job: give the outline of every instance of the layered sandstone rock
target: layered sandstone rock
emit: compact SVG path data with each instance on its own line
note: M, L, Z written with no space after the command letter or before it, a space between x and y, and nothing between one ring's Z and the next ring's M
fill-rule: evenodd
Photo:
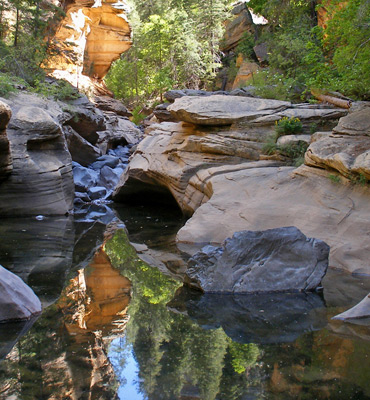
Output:
M72 264L73 248L75 236L73 226L73 217L55 217L45 216L18 218L1 218L0 231L0 258L4 267L18 276L31 287L40 298L45 307L58 298L63 287L66 276Z
M10 107L6 104L0 101L0 182L7 177L11 173L12 169L12 162L10 149L9 142L6 132L6 128L11 117L11 111Z
M363 180L370 180L370 103L368 107L363 107L360 111L355 111L347 116L340 119L338 126L334 128L332 134L321 138L310 145L306 154L305 160L305 164L315 167L323 168L336 171L344 176L356 179L361 176Z
M88 86L91 80L99 82L104 78L114 60L118 59L121 54L131 47L131 29L126 17L128 10L126 2L122 0L117 1L113 0L89 0L85 1L76 0L65 3L65 16L59 24L54 35L54 40L62 47L59 55L48 61L47 67L57 78L65 78L77 87ZM91 79L84 79L82 75ZM104 92L104 87L100 89Z
M171 114L179 120L196 124L213 126L230 125L240 120L254 119L282 111L290 107L291 103L283 101L252 98L243 98L232 96L215 95L208 97L182 97L175 100L174 104L168 107Z
M149 193L155 193L158 200L172 196L185 215L192 216L177 235L178 242L196 244L213 242L220 243L235 232L243 230L263 230L287 226L297 226L305 235L323 240L331 246L330 265L353 271L370 273L367 256L370 250L367 238L370 210L370 193L367 185L354 185L343 178L343 184L337 184L330 179L331 171L322 168L303 166L296 170L279 162L266 159L261 153L262 146L274 132L274 123L284 116L301 118L306 134L314 122L330 130L338 119L348 113L343 109L306 105L290 105L290 103L228 96L210 96L206 97L182 97L169 107L174 116L187 123L165 123L150 126L146 137L139 145L128 168L116 189L114 197L117 201L137 200L149 197ZM352 141L350 145L338 136L336 154L352 150L358 136L346 134L345 138ZM313 146L333 134L325 132L315 135Z
M370 207L370 192L366 186L333 183L328 177L328 172L303 166L296 170L292 167L266 167L257 162L226 168L226 167L210 169L197 174L190 183L188 190L195 193L191 196L203 198L202 188L207 188L207 196L209 200L196 210L192 217L178 233L178 241L192 243L221 242L236 231L247 229L252 230L263 230L286 226L296 226L307 235L319 238L331 246L329 265L355 272L370 273L367 259L370 247L367 237Z
M62 215L68 213L72 208L74 192L71 158L57 117L63 114L57 104L52 102L47 102L34 96L23 95L13 100L7 100L12 110L13 115L7 130L13 161L13 170L11 176L0 185L0 195L1 199L0 210L0 215L28 215L47 214Z
M99 157L124 145L137 143L143 134L127 117L117 115L110 111L100 111L84 95L67 103L45 99L33 94L19 93L5 100L3 108L9 111L0 113L5 118L0 122L4 127L11 108L13 115L7 130L8 136L1 135L11 143L9 148L13 155L13 172L7 180L0 184L0 215L12 216L29 215L64 215L72 210L75 189L72 177L72 160L84 166L92 165ZM116 154L116 161L127 158L126 154ZM0 159L9 160L9 152L3 152ZM119 169L115 174L119 174L123 171Z
M241 4L236 5L232 11L232 17L225 24L225 32L224 39L221 46L221 49L223 52L228 51L236 47L246 32L254 33L254 26L252 16L244 2L239 3Z

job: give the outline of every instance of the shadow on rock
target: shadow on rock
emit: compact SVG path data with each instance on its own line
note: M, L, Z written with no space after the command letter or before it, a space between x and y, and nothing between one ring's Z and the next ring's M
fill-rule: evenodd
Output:
M326 325L325 304L321 296L316 293L283 293L236 295L203 294L183 286L176 293L175 297L166 305L173 311L187 315L205 329L215 329L222 327L226 334L234 341L242 343L279 343L292 342L304 333L322 329Z

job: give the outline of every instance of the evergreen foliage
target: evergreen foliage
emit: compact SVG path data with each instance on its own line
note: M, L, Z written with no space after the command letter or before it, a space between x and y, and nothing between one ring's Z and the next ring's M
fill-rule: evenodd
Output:
M256 12L261 14L269 21L271 31L264 38L268 45L269 51L269 71L260 73L256 83L261 87L259 95L266 95L266 85L270 92L266 97L298 100L307 99L311 88L338 91L355 99L370 99L370 71L369 67L370 51L370 2L366 0L350 0L345 2L338 0L307 1L289 0L280 1L272 0L250 0L249 5ZM327 22L323 29L317 25L317 13L323 7L326 11Z
M219 43L223 34L223 21L228 17L228 6L231 0L206 0L201 2L196 0L174 0L165 2L161 0L154 0L145 3L135 0L131 0L131 8L130 21L134 31L132 48L126 53L114 64L106 78L107 85L117 96L133 106L149 103L152 105L156 100L161 100L164 92L173 88L190 88L199 89L207 86L215 76L221 61L219 50Z
M51 55L58 53L59 47L53 40L53 32L51 28L54 22L58 21L63 15L62 9L50 3L44 3L40 0L2 0L0 6L0 92L5 96L19 86L29 87L43 94L60 97L70 97L73 91L67 84L61 83L56 86L44 84L45 73L42 67L44 61Z
M249 0L248 7L268 20L268 27L256 29L256 38L247 33L235 51L235 55L241 53L247 58L256 60L253 45L264 42L268 45L269 67L253 75L253 85L257 86L257 94L262 97L296 101L311 100L311 89L326 91L338 91L355 100L370 100L370 0L364 0L281 0ZM149 0L145 2L137 0L128 0L132 9L129 17L133 30L133 46L113 66L106 79L107 84L117 97L136 110L138 115L143 105L152 106L163 100L163 93L169 89L184 88L211 88L221 63L219 45L223 35L223 22L230 17L231 0ZM44 93L47 88L39 86L45 75L42 67L44 60L63 51L53 38L52 26L63 14L62 9L40 0L2 0L0 4L0 90L5 96L17 86L29 85ZM230 66L228 75L231 80L236 74L235 61L228 56L227 60ZM318 27L318 13L323 10L327 13L324 28Z

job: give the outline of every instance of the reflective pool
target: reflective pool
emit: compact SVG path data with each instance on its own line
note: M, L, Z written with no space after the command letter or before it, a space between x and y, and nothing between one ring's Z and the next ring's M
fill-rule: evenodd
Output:
M5 221L1 226L0 263L19 275L32 286L43 302L44 312L33 324L0 324L0 399L7 399L208 399L370 399L370 328L330 320L333 316L361 300L370 290L370 280L330 270L324 281L323 294L246 295L236 296L205 295L183 288L179 277L187 259L174 245L174 234L184 221L176 214L139 208L130 212L121 209L113 213L110 219L102 221L96 209L94 218L58 219ZM123 222L128 230L128 237Z

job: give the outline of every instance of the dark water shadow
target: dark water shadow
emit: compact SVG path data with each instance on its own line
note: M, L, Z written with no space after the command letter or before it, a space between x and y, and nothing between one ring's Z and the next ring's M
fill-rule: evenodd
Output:
M25 335L28 332L40 316L36 316L26 321L0 323L0 361L4 359L21 337Z
M222 327L226 334L234 341L241 343L283 343L292 342L304 333L319 330L326 326L327 322L324 301L318 293L275 293L269 294L235 295L203 294L182 286L176 293L175 297L167 305L172 311L179 312L187 315L205 329L215 329Z
M26 217L24 218L12 218L2 219L0 226L0 264L19 277L32 288L39 297L44 307L54 302L58 297L62 289L68 271L71 265L74 242L73 217L43 217L39 219L35 217Z
M175 245L175 238L177 233L185 223L186 219L178 208L173 206L156 204L152 205L137 205L128 207L124 205L114 204L114 208L119 218L125 225L129 234L130 241L136 243L143 243L151 248L172 249L177 252L177 248Z

